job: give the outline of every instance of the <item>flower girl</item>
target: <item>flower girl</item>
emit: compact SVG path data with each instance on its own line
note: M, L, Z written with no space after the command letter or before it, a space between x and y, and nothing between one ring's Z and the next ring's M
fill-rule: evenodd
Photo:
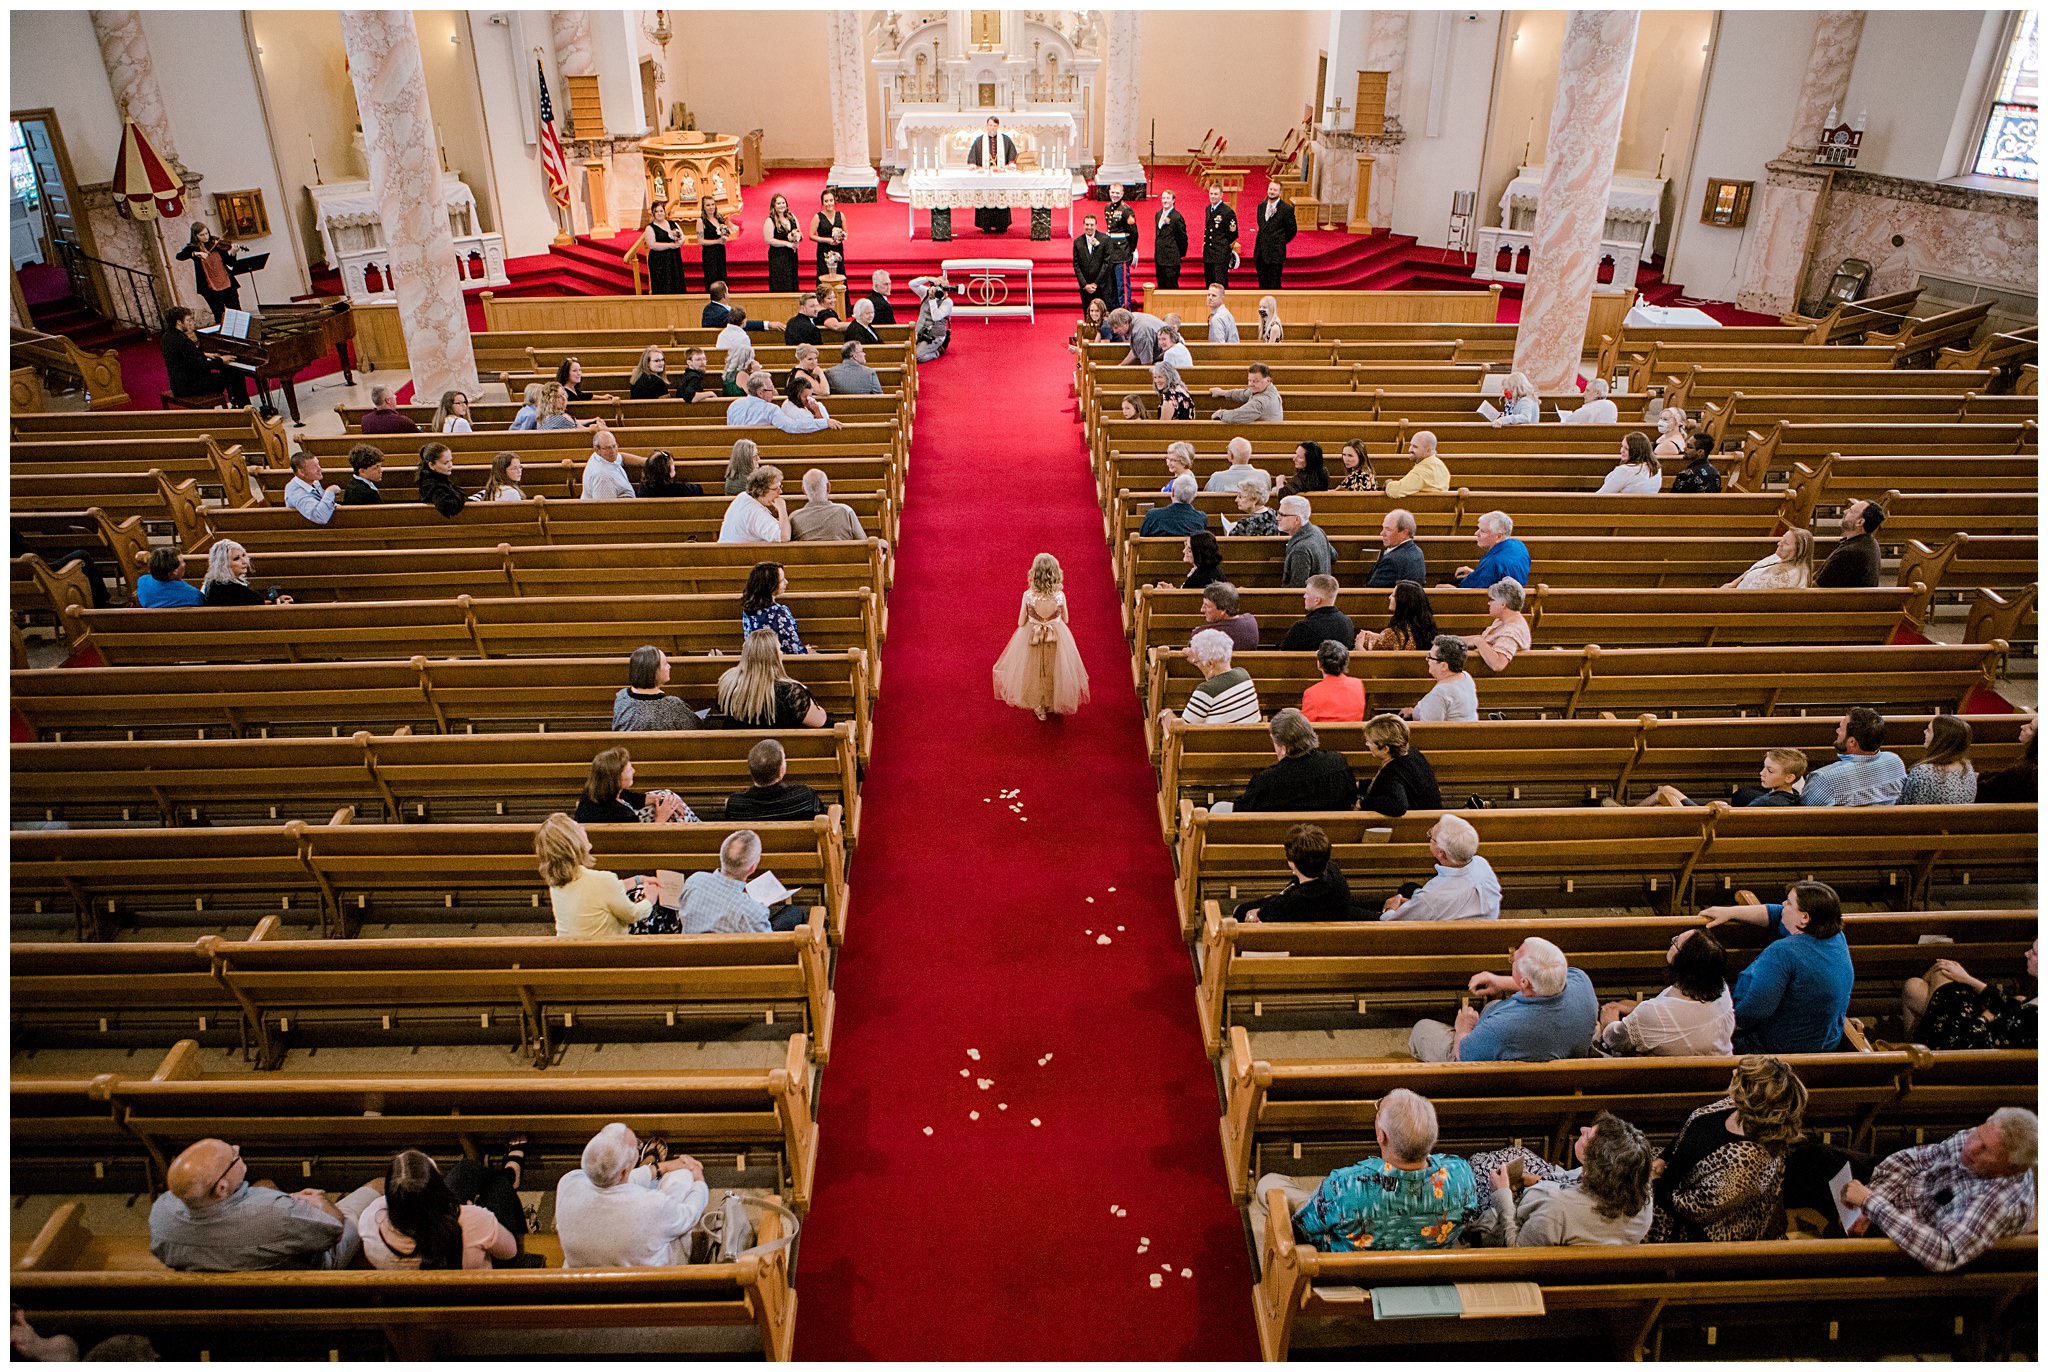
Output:
M1021 600L1016 631L992 670L996 697L1013 706L1031 709L1041 721L1050 714L1071 715L1089 698L1087 674L1068 621L1061 565L1050 553L1041 553L1032 561L1027 588Z

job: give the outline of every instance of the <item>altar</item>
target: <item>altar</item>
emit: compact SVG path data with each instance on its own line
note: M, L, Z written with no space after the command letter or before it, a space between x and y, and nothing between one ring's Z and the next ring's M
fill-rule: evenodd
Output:
M975 109L948 111L921 109L900 115L895 138L905 155L905 170L890 179L888 195L906 201L910 237L915 238L917 211L929 212L933 241L950 241L952 211L992 208L1029 209L1032 240L1050 240L1053 212L1065 208L1069 238L1073 233L1073 201L1086 192L1073 175L1070 162L1078 137L1077 124L1065 110L1004 112ZM1002 130L1017 146L1016 168L997 171L971 166L967 156L991 113L1001 121Z
M1633 288L1639 267L1652 253L1668 179L1614 174L1602 236L1598 283ZM1524 166L1508 185L1499 202L1500 226L1478 231L1475 279L1525 283L1545 168Z
M341 276L346 297L357 303L385 303L397 300L380 204L369 181L323 182L305 188L314 205L315 223L327 265ZM502 234L481 230L474 194L455 171L441 174L440 193L453 237L459 278L464 288L509 285Z

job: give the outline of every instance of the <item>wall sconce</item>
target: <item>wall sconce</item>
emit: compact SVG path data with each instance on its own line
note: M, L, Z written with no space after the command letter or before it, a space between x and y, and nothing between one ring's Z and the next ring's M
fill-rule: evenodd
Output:
M1709 178L1699 222L1715 226L1740 228L1746 225L1755 183L1751 181L1743 181Z

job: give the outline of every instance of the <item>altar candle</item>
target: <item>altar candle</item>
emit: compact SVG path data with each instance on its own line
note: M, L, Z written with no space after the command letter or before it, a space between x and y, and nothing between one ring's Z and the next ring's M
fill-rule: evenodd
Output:
M1666 126L1660 146L1660 166L1668 154L1669 132L1669 126Z

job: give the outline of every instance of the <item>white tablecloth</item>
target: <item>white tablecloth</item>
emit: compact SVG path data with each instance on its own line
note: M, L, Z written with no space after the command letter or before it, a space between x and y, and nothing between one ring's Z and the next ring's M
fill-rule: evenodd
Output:
M1040 208L1045 209L1070 208L1075 197L1074 178L1068 170L981 172L970 167L929 172L908 172L902 177L912 209Z
M1692 307L1661 307L1637 303L1628 313L1625 323L1628 327L1651 328L1693 327L1702 328L1717 328L1722 326L1720 321L1703 311Z

